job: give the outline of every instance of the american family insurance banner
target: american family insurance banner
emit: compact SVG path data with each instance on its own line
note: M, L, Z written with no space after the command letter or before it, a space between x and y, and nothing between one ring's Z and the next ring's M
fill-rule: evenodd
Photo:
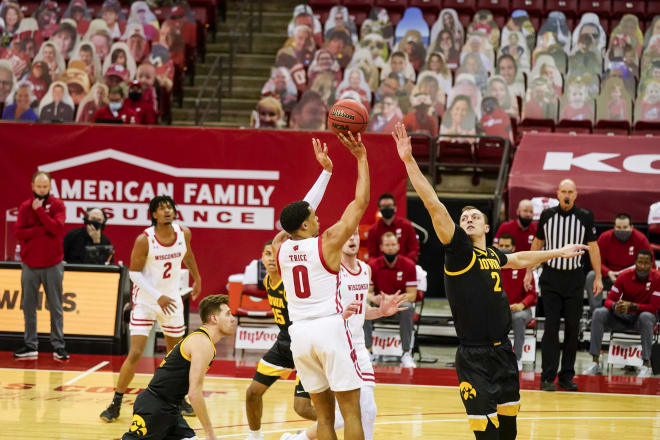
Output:
M279 213L287 203L303 198L321 172L313 153L311 138L315 136L327 143L334 166L333 175L318 213L322 229L335 223L354 196L357 171L355 159L333 134L328 132L233 130L194 128L104 126L98 125L37 124L1 123L0 127L2 159L0 163L0 207L4 216L4 232L0 238L5 260L13 258L15 242L13 227L18 205L31 196L30 177L37 170L49 171L53 179L52 194L63 199L66 205L66 230L81 226L83 213L87 207L101 207L109 217L105 232L116 249L116 260L127 265L135 238L149 224L148 201L156 195L170 194L178 205L180 223L192 229L192 244L203 279L203 294L224 292L229 274L242 272L249 261L260 256L263 243L277 234ZM405 215L406 175L391 136L372 134L363 137L368 153L371 177L371 201L362 223L371 224L375 220L377 197L384 192L391 192L397 199L400 215Z
M556 197L557 186L562 179L569 178L576 182L578 193L576 205L593 210L596 222L612 222L617 212L626 212L630 214L634 222L643 223L647 221L650 205L660 200L660 140L656 137L633 137L594 135L573 136L554 134L526 134L517 149L508 182L509 194L509 216L515 219L517 204L522 198L543 197Z

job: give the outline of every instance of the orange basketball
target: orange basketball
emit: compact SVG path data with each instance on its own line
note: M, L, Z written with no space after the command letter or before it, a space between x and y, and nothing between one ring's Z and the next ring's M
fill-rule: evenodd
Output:
M330 110L328 116L328 126L331 131L335 133L345 133L349 131L355 134L361 133L365 131L368 125L369 119L368 113L366 109L360 102L350 99L343 99L335 103Z

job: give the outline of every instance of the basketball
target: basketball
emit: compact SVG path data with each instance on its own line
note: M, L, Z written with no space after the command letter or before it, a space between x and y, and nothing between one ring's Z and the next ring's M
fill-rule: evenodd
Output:
M328 116L328 126L332 132L337 134L341 133L345 133L349 131L356 135L365 131L367 127L369 119L367 110L360 102L350 99L344 99L335 103L330 110Z

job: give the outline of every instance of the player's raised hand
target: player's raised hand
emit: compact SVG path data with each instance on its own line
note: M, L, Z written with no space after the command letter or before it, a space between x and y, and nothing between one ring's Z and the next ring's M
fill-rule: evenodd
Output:
M402 161L407 161L413 159L412 152L411 137L407 134L405 127L403 123L400 122L395 125L395 129L392 135L396 143L398 154Z
M177 306L175 300L165 295L161 295L157 301L163 312L167 315L173 314L176 310Z
M357 140L351 131L346 133L338 133L337 136L340 141L357 159L360 159L366 157L366 148L362 142L360 133L357 134Z
M380 302L379 309L383 317L384 316L390 316L396 314L397 312L404 311L409 308L400 306L407 301L407 295L399 290L394 294L392 295L382 295L383 297Z
M588 248L588 246L581 244L570 244L572 245L567 245L559 249L559 256L562 258L570 258L583 255Z
M356 300L356 301L351 302L345 309L342 314L343 319L347 319L351 316L358 313L362 304L361 305L361 301Z
M318 163L322 166L324 170L331 173L333 169L333 164L328 154L328 148L326 143L322 144L320 140L316 138L312 138L313 146L316 159Z

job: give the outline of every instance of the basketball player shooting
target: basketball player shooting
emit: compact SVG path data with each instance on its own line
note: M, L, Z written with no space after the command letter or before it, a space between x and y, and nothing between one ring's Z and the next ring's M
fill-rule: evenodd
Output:
M347 321L342 316L344 309L341 302L339 273L343 245L354 232L368 205L370 193L369 173L366 149L358 133L357 140L351 133L338 134L338 138L357 160L357 180L354 200L348 205L339 221L321 234L318 217L308 202L297 201L285 206L280 215L280 221L289 238L283 233L278 234L273 241L273 246L278 253L278 264L288 298L289 315L292 322L289 332L291 337L291 349L295 365L304 387L309 393L317 412L318 438L322 440L333 440L337 438L334 428L335 396L345 421L344 436L345 440L364 440L364 435L361 422L360 399L360 389L363 381Z
M434 189L420 170L412 155L411 142L403 124L398 123L393 134L399 155L405 166L411 182L430 214L435 232L444 246L445 257L444 282L459 342L456 358L456 370L459 382L459 391L467 414L470 427L477 440L514 440L517 434L516 418L520 408L519 377L516 357L508 337L511 326L511 315L507 297L501 286L500 268L517 269L534 265L555 258L572 258L582 255L588 247L584 245L572 244L559 249L544 251L524 251L506 255L496 248L486 246L486 237L489 227L486 215L474 206L464 206L460 218L460 225L455 223L444 205L440 202Z

